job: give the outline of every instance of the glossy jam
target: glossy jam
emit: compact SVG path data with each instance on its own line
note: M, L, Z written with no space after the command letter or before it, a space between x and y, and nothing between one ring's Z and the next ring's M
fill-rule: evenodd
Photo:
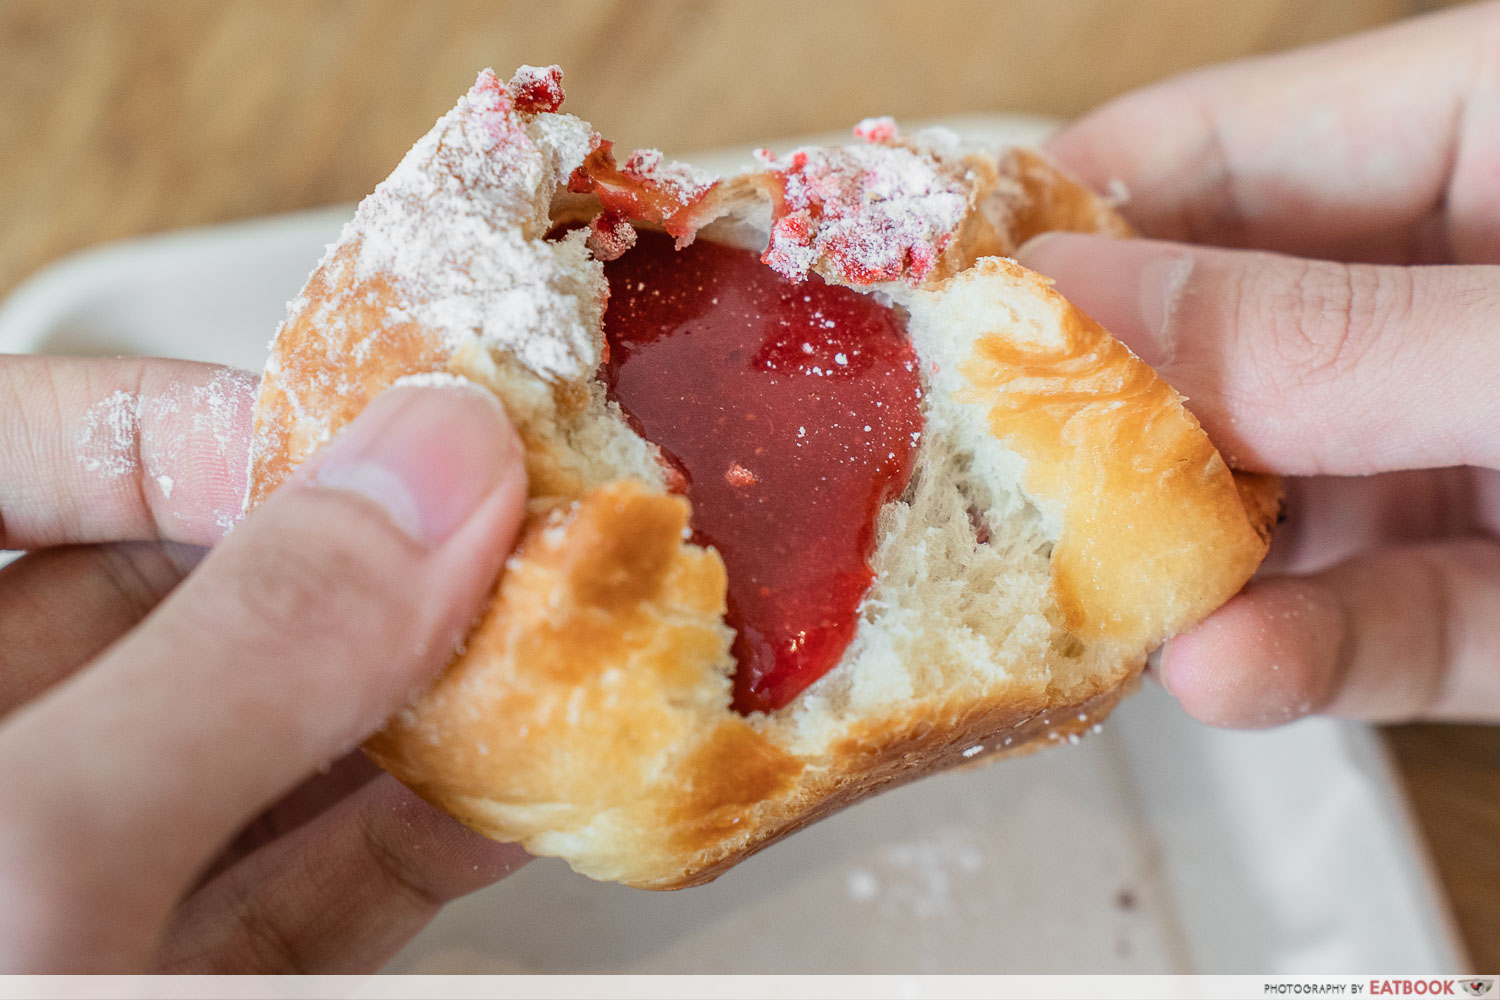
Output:
M869 564L877 510L906 487L922 426L920 382L914 353L898 317L871 297L817 279L794 284L763 265L749 252L700 240L678 252L666 235L643 231L635 248L605 266L611 290L605 325L610 351L604 374L610 392L645 437L658 445L679 473L692 504L695 540L718 549L729 573L728 622L737 630L735 706L741 713L780 708L837 663L855 631L857 609L873 578Z

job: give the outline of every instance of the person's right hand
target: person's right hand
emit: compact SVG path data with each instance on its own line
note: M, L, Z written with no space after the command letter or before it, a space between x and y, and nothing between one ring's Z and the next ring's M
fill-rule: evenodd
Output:
M1500 5L1486 3L1328 45L1199 72L1121 98L1059 133L1048 146L1059 160L1101 191L1122 181L1129 196L1122 210L1147 235L1172 242L1051 234L1034 239L1018 255L1155 367L1183 394L1232 467L1288 475L1288 512L1263 573L1224 608L1162 650L1162 682L1195 717L1225 726L1268 726L1312 712L1373 719L1437 718L1500 720L1500 324L1500 40Z

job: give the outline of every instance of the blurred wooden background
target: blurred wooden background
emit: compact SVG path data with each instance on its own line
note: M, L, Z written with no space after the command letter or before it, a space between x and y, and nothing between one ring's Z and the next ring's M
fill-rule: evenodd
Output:
M1202 64L1329 39L1447 4L1412 0L943 0L671 2L664 0L564 0L497 3L441 2L72 2L5 0L0 5L0 296L57 256L102 240L354 200L366 193L486 65L559 62L566 67L569 104L623 144L682 150L844 127L864 115L889 113L908 118L972 111L1027 111L1068 117L1135 86ZM1478 970L1500 969L1500 729L1415 725L1391 730L1391 740Z

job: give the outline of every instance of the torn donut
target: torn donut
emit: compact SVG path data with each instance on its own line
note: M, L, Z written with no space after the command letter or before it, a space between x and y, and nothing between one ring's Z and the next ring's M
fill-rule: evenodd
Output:
M1151 649L1229 599L1263 558L1280 493L1274 480L1231 472L1172 388L1037 275L1007 259L1027 237L1051 228L1129 234L1115 210L1032 152L975 149L943 131L901 137L889 119L864 122L851 145L764 155L750 172L721 180L642 151L621 162L588 123L563 112L560 71L525 67L507 84L488 71L360 207L294 302L275 339L257 405L251 500L257 503L382 390L404 376L442 370L494 391L523 437L531 492L522 536L467 644L428 691L367 743L369 755L425 797L484 834L565 859L582 874L653 889L702 883L783 835L880 789L960 762L1021 751L1089 730L1131 686Z

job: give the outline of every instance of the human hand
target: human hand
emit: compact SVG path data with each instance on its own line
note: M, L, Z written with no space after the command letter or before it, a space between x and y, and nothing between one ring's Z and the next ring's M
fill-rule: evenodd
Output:
M1500 389L1500 12L1500 5L1486 3L1324 46L1193 73L1124 97L1065 129L1050 142L1050 152L1099 190L1122 181L1130 198L1122 209L1147 235L1179 243L1047 234L1018 255L1141 355L1177 387L1233 467L1289 475L1288 514L1260 576L1200 626L1166 644L1158 671L1165 686L1197 718L1228 726L1268 726L1312 712L1371 719L1500 719Z
M0 971L349 971L374 969L448 901L499 878L525 860L524 853L471 833L350 751L443 666L483 602L510 548L527 490L518 441L492 398L456 388L398 388L386 393L220 544L245 496L254 378L241 372L185 362L0 357L0 547L32 550L0 572L0 917Z

